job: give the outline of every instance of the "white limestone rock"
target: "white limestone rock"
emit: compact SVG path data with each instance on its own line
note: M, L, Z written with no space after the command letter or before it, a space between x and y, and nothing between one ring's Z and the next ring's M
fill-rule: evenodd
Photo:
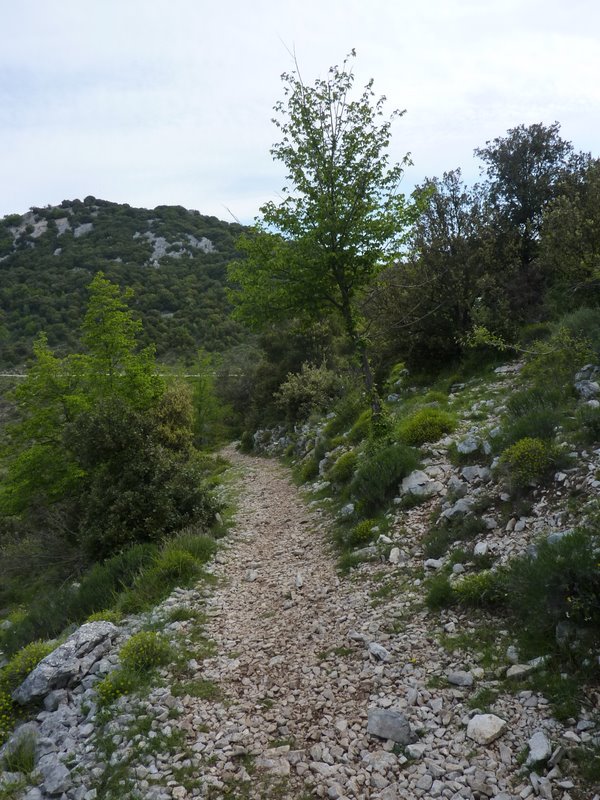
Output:
M479 744L483 745L487 745L497 739L507 730L508 722L493 714L488 713L474 715L467 725L467 737Z

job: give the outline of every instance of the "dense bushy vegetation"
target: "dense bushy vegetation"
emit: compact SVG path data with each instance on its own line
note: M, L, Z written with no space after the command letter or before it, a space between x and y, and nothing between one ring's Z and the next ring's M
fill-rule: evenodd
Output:
M200 567L214 551L214 542L201 534L211 526L218 506L207 484L206 460L194 448L194 409L192 392L186 384L159 375L152 349L138 347L141 324L134 319L119 288L98 273L90 287L90 299L83 326L82 352L59 359L42 336L35 345L35 358L26 377L13 391L17 418L6 426L2 450L2 483L0 489L0 562L3 579L0 598L2 604L27 603L27 608L5 632L3 645L8 651L36 638L57 635L68 623L84 621L88 615L114 606L117 598L124 611L158 602L177 582L199 577ZM162 544L170 536L172 544Z

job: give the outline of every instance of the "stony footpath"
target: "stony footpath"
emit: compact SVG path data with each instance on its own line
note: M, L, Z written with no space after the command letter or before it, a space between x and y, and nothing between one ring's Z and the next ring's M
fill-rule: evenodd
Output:
M600 735L591 716L583 715L565 725L554 720L546 698L532 691L507 692L498 669L488 670L477 645L482 623L456 611L429 612L423 605L423 575L437 566L425 564L421 543L430 509L427 505L396 513L387 537L374 548L379 557L340 579L327 534L332 521L318 506L308 504L291 482L287 470L275 461L244 456L230 448L226 454L239 474L239 499L235 524L211 566L218 583L212 590L178 590L149 616L132 618L119 628L104 622L70 650L74 667L58 689L48 679L43 710L24 730L37 736L39 784L22 791L26 800L94 800L105 796L161 800L193 798L321 798L369 800L412 800L416 798L524 800L535 797L576 800L593 797L578 790L575 777L565 771L565 752ZM181 665L161 670L160 685L143 698L121 697L107 714L97 709L94 687L98 677L116 667L118 644L150 621L161 626L179 647L187 647L186 681L200 681L204 691L174 691L181 678ZM492 527L481 543L495 552L536 529L535 519ZM433 481L445 488L455 472L434 452L420 484ZM184 608L205 615L200 641L193 620L169 621L172 610ZM506 671L527 669L507 640ZM491 711L473 701L483 690L498 692ZM475 489L485 484L486 473L460 478Z

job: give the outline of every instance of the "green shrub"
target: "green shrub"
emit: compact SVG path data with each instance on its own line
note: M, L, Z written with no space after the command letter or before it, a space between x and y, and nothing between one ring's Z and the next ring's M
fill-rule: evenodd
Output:
M505 474L511 484L517 487L525 487L531 483L540 479L548 473L555 464L557 453L555 447L537 438L526 437L518 441L503 452L499 458L498 469Z
M121 663L125 669L137 672L142 672L168 663L172 654L171 647L167 640L151 631L142 631L131 636L120 649L119 655Z
M506 424L503 439L505 445L512 444L523 438L535 438L545 440L553 440L555 433L555 428L560 423L564 413L560 408L565 405L561 389L533 387L514 393L508 400L506 404Z
M89 558L100 559L113 552L138 542L157 541L190 524L211 525L219 507L205 480L201 462L194 459L184 461L166 448L149 442L144 445L151 453L136 450L133 442L127 459L123 459L106 469L98 469L90 485L82 527L82 536ZM119 475L118 481L114 475L117 470Z
M159 551L156 545L146 543L134 545L94 566L82 579L72 604L73 608L70 621L79 621L87 615L111 606L122 591L132 586L140 573L155 559Z
M335 405L334 410L335 415L327 424L324 431L324 435L329 439L346 431L351 427L359 415L364 412L364 401L362 397L362 393L355 390L345 394L339 399Z
M588 405L583 405L578 408L576 414L577 423L582 433L583 440L589 443L598 443L600 440L600 408L595 408Z
M44 636L58 636L68 624L82 622L97 611L103 611L114 604L118 596L132 585L145 566L152 562L158 552L157 545L139 544L131 547L99 564L95 564L90 571L82 576L79 585L67 585L57 588L38 590L27 611L6 631L2 631L2 647L6 653L14 653L26 644Z
M357 497L366 511L375 509L383 504L387 498L396 491L401 480L416 468L418 461L416 454L412 449L403 445L385 445L368 455L359 462L357 470L351 485L352 494Z
M454 541L468 541L473 539L485 530L485 524L481 518L473 513L463 516L456 516L450 519L443 519L431 527L423 539L423 544L425 555L431 558L438 558L445 554Z
M339 396L342 390L342 383L337 372L329 369L325 364L317 365L305 362L298 373L289 373L274 395L276 405L286 412L286 417L291 421L297 421L307 419L313 411L323 411L331 406L333 399Z
M38 664L44 658L57 646L49 642L39 641L35 641L30 643L12 656L7 665L0 670L0 690L11 692L15 690Z
M553 642L555 629L558 622L564 621L573 626L588 630L600 645L600 536L597 532L597 519L591 519L589 529L579 529L565 536L554 544L544 540L537 544L535 557L524 556L511 562L506 571L506 590L507 602L514 615L524 623L531 633L535 632Z
M433 610L450 606L455 602L456 598L454 590L448 579L447 575L443 574L436 574L428 583L426 598L427 607Z
M531 354L522 373L524 379L533 381L534 385L543 386L549 383L557 387L567 386L579 368L593 359L593 352L587 340L573 333L563 326L559 326L549 341L535 342L530 349Z
M251 453L254 448L254 441L253 434L249 431L245 430L242 434L240 438L240 443L239 448L242 453Z
M502 573L489 570L466 575L456 582L453 587L456 599L461 605L470 607L487 608L501 606L505 601L505 590Z
M372 413L369 408L361 413L349 432L348 439L351 444L358 444L364 440L369 435L370 429L370 424Z
M15 720L14 708L10 692L6 689L0 688L0 746L4 743L13 729L16 719Z
M419 446L427 442L434 442L441 438L444 434L453 431L456 423L454 417L446 411L433 407L428 407L420 410L411 416L401 421L397 429L400 440L409 445Z
M187 695L205 700L211 700L216 701L222 698L222 691L218 684L208 680L198 678L193 680L188 681L181 683L175 683L171 688L171 692L174 697L182 697Z
M319 465L317 459L313 456L310 457L304 460L301 465L299 471L299 479L302 483L306 483L312 481L318 477L319 473Z
M581 307L561 318L558 324L569 332L572 337L582 339L587 341L596 355L600 354L600 309Z
M20 735L15 743L5 750L2 761L2 766L7 772L18 773L29 776L33 771L35 766L36 744L36 737L30 733L26 735Z
M338 568L340 573L344 575L348 574L349 572L360 564L366 561L372 560L372 558L356 552L347 551L347 552L341 554L338 560Z
M519 343L522 347L526 347L532 343L532 342L545 340L549 338L552 332L552 326L546 322L537 322L522 327L519 333Z
M353 451L349 451L340 455L328 472L327 477L333 484L344 484L349 482L353 477L357 461L357 454Z
M160 554L154 564L139 575L133 587L119 599L119 610L128 613L136 613L156 605L168 596L175 586L189 586L201 576L201 564L188 552L175 549L168 549Z
M348 538L348 543L353 547L361 547L369 544L376 533L372 529L378 525L378 521L375 519L366 519L358 523L352 530Z
M193 556L197 561L203 564L208 562L216 552L218 548L216 541L210 536L194 532L194 529L187 529L180 532L169 541L165 546L162 553L166 553L172 550L177 550L186 552Z
M438 390L431 390L423 397L423 402L428 403L447 403L448 399L448 394Z
M41 588L25 613L17 619L11 627L4 631L0 631L0 638L2 649L8 655L16 653L22 648L44 636L57 636L68 623L69 610L73 601L74 589L70 586L63 586L53 592L45 588Z
M111 672L104 678L96 684L95 689L98 696L98 701L101 706L109 705L122 696L127 695L134 691L139 684L135 676L125 669L118 669Z
M108 621L114 624L119 624L122 620L122 615L120 612L112 610L105 610L101 611L95 612L87 617L86 622Z

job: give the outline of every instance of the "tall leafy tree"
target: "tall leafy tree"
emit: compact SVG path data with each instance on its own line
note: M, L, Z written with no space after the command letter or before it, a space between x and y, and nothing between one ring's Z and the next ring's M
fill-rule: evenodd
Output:
M408 155L400 163L390 164L389 151L392 120L403 112L384 115L385 98L374 96L372 79L356 97L350 60L356 55L353 50L340 67L334 66L311 86L305 84L298 69L283 75L284 99L275 105L276 123L282 138L271 150L272 156L286 166L288 182L281 203L267 202L261 209L261 217L251 234L242 237L239 245L248 259L235 262L228 268L239 316L256 326L291 317L313 320L334 314L341 318L352 353L360 360L365 386L372 398L374 411L379 411L359 307L362 292L385 263L398 254L410 211L398 187Z
M545 211L541 231L539 261L550 290L549 303L556 310L570 310L580 305L597 306L600 302L600 159L580 157L581 167L569 175L563 184L561 194Z
M379 347L385 357L387 351L400 355L413 365L424 360L436 363L457 355L460 346L456 337L470 328L470 313L476 291L477 265L473 242L477 229L478 220L476 199L462 181L460 170L444 173L442 178L428 179L414 191L420 199L420 213L412 228L407 256L384 272L367 306Z
M543 210L556 195L566 172L572 168L574 156L572 144L561 138L559 122L546 126L542 124L522 125L507 131L508 135L486 142L486 147L476 149L475 154L484 162L487 179L487 189L492 207L499 211L518 234L521 242L521 261L524 266L530 265L536 254Z

